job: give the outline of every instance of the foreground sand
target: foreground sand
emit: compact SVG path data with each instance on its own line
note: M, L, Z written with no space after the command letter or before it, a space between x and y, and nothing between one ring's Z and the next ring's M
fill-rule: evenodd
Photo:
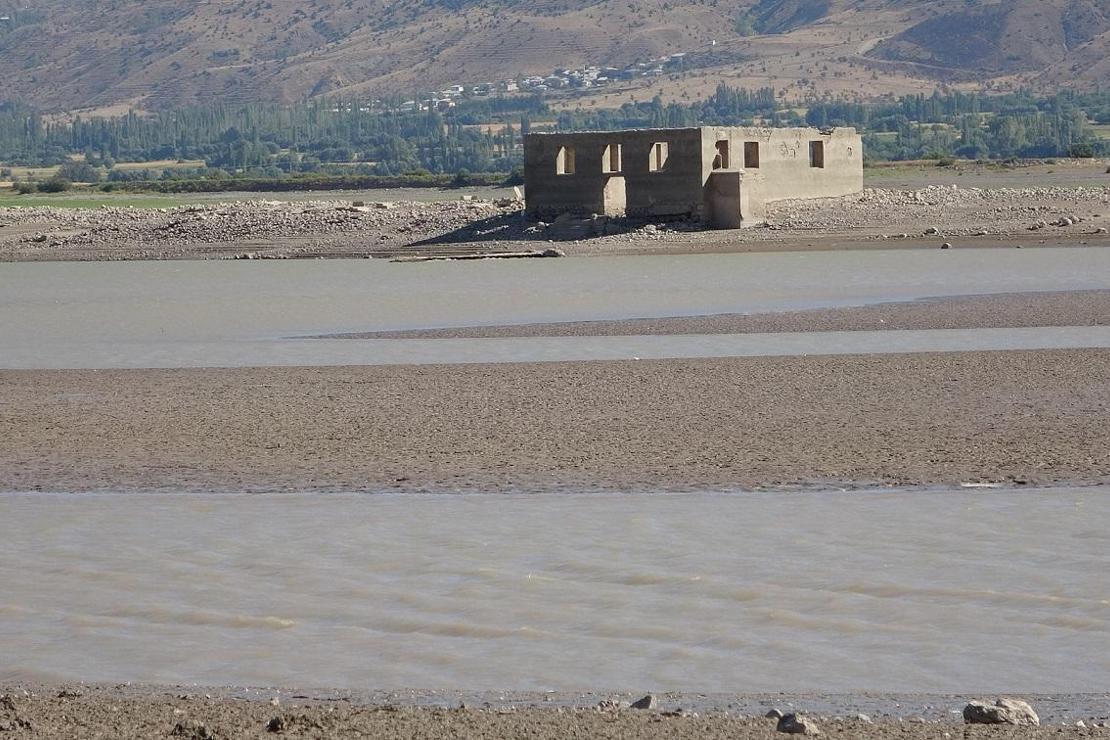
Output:
M785 737L775 731L775 721L762 716L766 706L792 711L817 704L832 711L828 714L810 714L825 737L917 740L927 738L1041 738L1108 737L1105 696L1083 696L1051 701L1065 705L1042 718L1042 728L966 726L950 711L965 701L955 697L738 697L732 702L710 701L698 696L664 696L658 710L597 709L597 698L584 695L572 702L500 701L494 695L491 702L418 707L411 702L385 703L335 695L323 701L285 695L279 702L272 701L280 692L214 692L216 696L178 690L68 687L37 687L29 691L12 687L0 702L0 732L11 738L183 738L190 740L242 737L334 738L338 737L445 738L684 738L740 740ZM870 722L857 718L856 706L868 709Z
M1076 350L489 365L100 371L0 371L0 490L486 490L774 488L813 485L952 486L972 480L1030 484L1110 482L1110 350Z

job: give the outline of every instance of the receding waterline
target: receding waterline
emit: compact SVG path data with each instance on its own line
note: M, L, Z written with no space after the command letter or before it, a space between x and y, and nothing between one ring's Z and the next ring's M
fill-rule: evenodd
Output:
M0 638L7 670L84 680L219 684L572 689L635 686L694 691L937 691L976 690L1087 691L1110 685L1110 661L1101 649L1110 633L1110 597L1105 580L1110 490L1094 488L1025 491L857 492L415 496L342 494L0 494Z

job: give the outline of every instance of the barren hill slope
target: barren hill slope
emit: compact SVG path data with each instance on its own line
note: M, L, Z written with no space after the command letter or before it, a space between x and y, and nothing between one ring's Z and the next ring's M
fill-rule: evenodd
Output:
M0 0L0 98L15 98L55 111L123 104L152 108L211 100L296 100L333 92L373 95L406 95L451 84L502 80L587 64L620 66L678 52L689 52L687 70L653 81L644 93L696 97L722 79L738 84L773 84L791 94L905 92L955 82L1091 87L1110 77L1106 64L1110 43L1110 0L594 0L141 0ZM638 92L601 90L611 103Z

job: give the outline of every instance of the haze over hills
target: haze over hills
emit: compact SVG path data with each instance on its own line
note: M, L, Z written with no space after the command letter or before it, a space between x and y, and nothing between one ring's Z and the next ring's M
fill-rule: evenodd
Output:
M856 97L930 90L942 85L1004 89L1026 86L1049 91L1062 87L1091 90L1110 77L1110 0L640 0L143 0L0 0L0 96L59 111L120 105L151 109L212 100L291 102L321 95L408 96L450 85L500 81L590 65L622 67L685 51L684 63L662 75L585 90L573 105L613 105L633 97L700 98L720 81L753 87L773 85L789 97L824 95Z

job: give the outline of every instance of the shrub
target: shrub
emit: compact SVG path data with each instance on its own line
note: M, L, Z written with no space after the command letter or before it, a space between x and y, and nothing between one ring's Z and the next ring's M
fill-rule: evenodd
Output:
M96 183L100 181L101 177L101 171L87 162L70 160L63 163L58 172L58 177L74 182Z
M955 165L955 159L950 157L943 157L938 159L936 163L938 167L951 167Z
M1095 149L1093 144L1089 142L1079 142L1071 146L1068 151L1068 156L1072 158L1093 158L1095 155Z
M18 194L25 195L36 192L36 188L34 184L29 182L21 182L16 184L12 187Z
M72 184L69 180L59 176L55 176L45 181L38 183L37 188L40 193L57 193L69 190Z
M470 173L465 168L459 170L454 176L451 181L451 185L455 187L463 187L470 184Z

